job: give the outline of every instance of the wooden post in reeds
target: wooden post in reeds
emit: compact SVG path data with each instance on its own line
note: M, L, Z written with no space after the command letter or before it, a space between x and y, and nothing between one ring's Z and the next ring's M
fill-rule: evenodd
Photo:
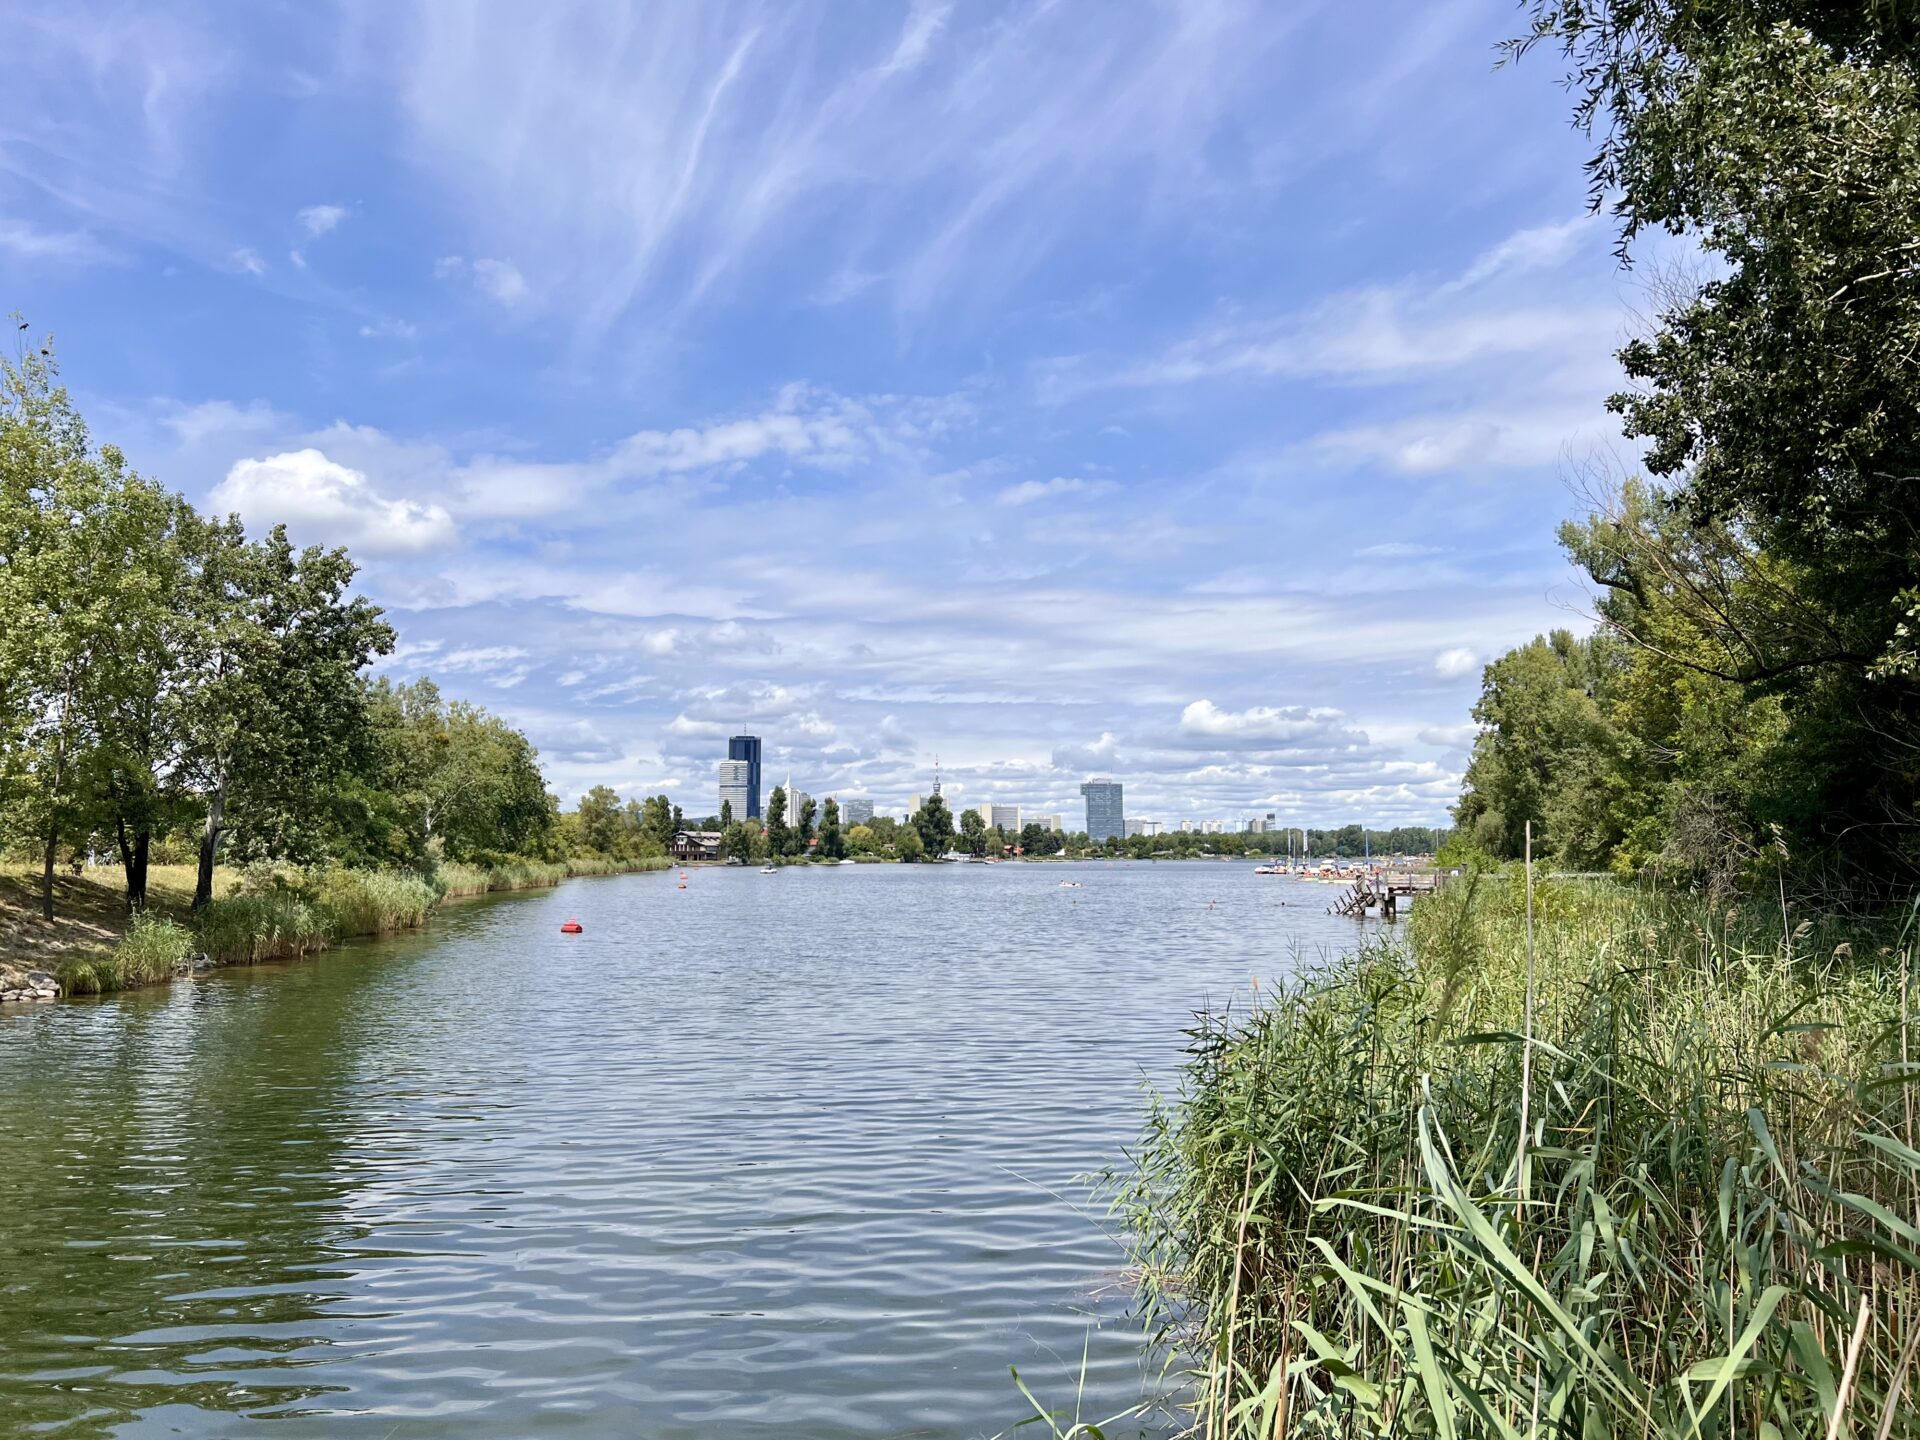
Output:
M1531 850L1531 820L1525 823L1524 857L1526 894L1526 966L1522 1082L1519 1113L1519 1134L1516 1164L1516 1183L1521 1204L1516 1213L1517 1225L1528 1196L1527 1150L1530 1131L1530 1104L1535 988L1533 873Z

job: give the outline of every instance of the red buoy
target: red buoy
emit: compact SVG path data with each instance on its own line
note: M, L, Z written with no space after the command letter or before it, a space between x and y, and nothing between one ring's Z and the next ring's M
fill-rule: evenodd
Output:
M560 928L562 934L578 934L583 933L583 926L575 919L569 918Z

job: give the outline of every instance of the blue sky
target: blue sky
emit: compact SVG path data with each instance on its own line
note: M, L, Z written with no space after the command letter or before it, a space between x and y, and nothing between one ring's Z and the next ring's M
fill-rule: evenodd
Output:
M564 796L598 782L707 809L727 732L762 733L773 776L899 806L940 757L951 795L1079 815L1078 783L1096 771L1126 782L1129 814L1173 820L1276 812L1301 824L1443 820L1464 765L1480 662L1546 627L1581 623L1586 601L1552 541L1584 468L1612 451L1613 351L1648 306L1642 274L1617 268L1606 223L1584 218L1583 154L1550 56L1496 71L1494 47L1521 18L1506 0L1364 6L1295 3L709 4L0 5L14 63L0 110L0 301L50 332L97 436L196 501L352 550L404 636L392 672L428 675L527 728Z

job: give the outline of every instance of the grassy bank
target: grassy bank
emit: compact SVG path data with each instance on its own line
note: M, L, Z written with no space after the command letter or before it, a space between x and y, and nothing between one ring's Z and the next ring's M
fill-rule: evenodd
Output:
M1920 1434L1920 1150L1910 996L1914 961L1904 933L1749 910L1721 914L1603 884L1559 883L1537 888L1531 1002L1524 883L1466 883L1416 906L1406 940L1379 943L1240 1012L1201 1019L1181 1093L1156 1106L1134 1172L1117 1196L1138 1248L1145 1297L1176 1365L1192 1365L1195 1432L1211 1436L1803 1436Z
M442 865L436 880L446 898L460 898L498 892L551 887L570 877L653 872L672 868L674 862L662 856L622 860L599 856L584 856L556 862L515 860L492 866L453 864Z
M37 876L0 874L0 963L50 970L67 994L95 994L158 983L184 972L197 952L216 965L245 964L314 954L343 939L389 934L420 927L442 899L493 892L548 887L570 877L668 869L666 859L624 861L587 857L562 862L512 861L488 868L446 865L430 879L400 872L333 869L309 873L292 872L244 886L236 873L219 871L214 901L196 916L189 911L194 876L191 867L153 867L148 914L129 920L114 872L62 877L56 896L58 919L47 923L37 914Z

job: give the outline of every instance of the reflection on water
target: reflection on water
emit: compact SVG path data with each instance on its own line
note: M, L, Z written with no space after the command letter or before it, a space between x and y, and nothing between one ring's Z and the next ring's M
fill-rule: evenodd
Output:
M847 867L779 874L701 870L681 892L666 875L618 877L455 907L426 935L148 992L0 1017L0 1434L195 1435L358 1436L976 1436L1000 1432L1027 1413L1006 1371L1011 1363L1045 1396L1071 1399L1085 1358L1088 1413L1106 1415L1140 1397L1149 1375L1117 1272L1122 1259L1078 1177L1118 1161L1138 1122L1141 1077L1171 1074L1189 1011L1357 935L1355 923L1324 916L1325 888L1209 864L1070 867L1082 889L1060 889L1060 866ZM568 913L586 922L582 937L556 933Z

